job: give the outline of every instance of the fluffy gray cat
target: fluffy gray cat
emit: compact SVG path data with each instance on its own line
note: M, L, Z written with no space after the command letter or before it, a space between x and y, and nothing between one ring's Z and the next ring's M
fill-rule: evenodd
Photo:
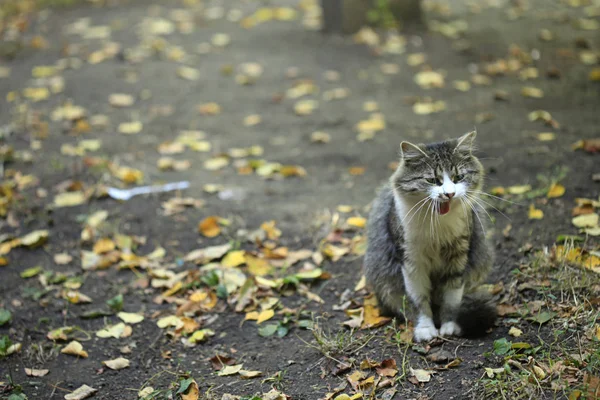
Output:
M496 309L490 295L476 291L493 266L492 250L486 240L483 221L484 203L480 198L484 174L483 166L473 154L473 143L476 133L472 131L459 138L425 145L402 142L399 165L387 184L382 187L371 209L368 226L368 246L364 261L366 278L373 288L383 312L406 318L405 295L410 299L416 312L414 341L427 341L436 336L456 335L475 336L485 333L496 321Z

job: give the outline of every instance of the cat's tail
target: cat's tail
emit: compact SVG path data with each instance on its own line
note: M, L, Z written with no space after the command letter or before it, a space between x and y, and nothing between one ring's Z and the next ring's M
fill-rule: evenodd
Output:
M462 301L457 318L457 322L462 331L462 336L469 337L477 337L482 336L494 325L497 318L497 311L495 301L492 295L487 292L479 291L463 295Z

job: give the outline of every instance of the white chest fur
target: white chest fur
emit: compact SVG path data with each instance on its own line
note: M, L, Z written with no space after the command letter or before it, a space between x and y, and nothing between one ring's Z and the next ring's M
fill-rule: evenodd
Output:
M407 259L411 265L406 266L418 269L432 271L444 267L444 261L441 256L442 247L446 244L453 242L456 238L465 234L468 229L469 219L465 209L458 201L454 200L450 210L446 215L441 215L428 204L419 209L422 203L417 205L418 201L409 202L395 195L395 203L397 215L402 224L404 231L405 248Z

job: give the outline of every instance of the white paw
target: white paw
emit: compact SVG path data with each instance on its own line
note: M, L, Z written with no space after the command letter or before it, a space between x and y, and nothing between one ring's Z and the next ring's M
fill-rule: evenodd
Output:
M461 330L460 326L453 321L449 321L443 323L440 329L440 334L443 336L458 336L461 334Z
M428 341L432 339L438 335L438 331L434 325L426 325L418 324L414 330L414 342Z

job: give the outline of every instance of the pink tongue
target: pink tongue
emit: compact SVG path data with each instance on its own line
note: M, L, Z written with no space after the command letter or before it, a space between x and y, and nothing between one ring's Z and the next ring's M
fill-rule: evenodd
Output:
M450 202L448 201L446 202L444 202L440 203L439 208L439 213L443 215L449 212L450 210Z

